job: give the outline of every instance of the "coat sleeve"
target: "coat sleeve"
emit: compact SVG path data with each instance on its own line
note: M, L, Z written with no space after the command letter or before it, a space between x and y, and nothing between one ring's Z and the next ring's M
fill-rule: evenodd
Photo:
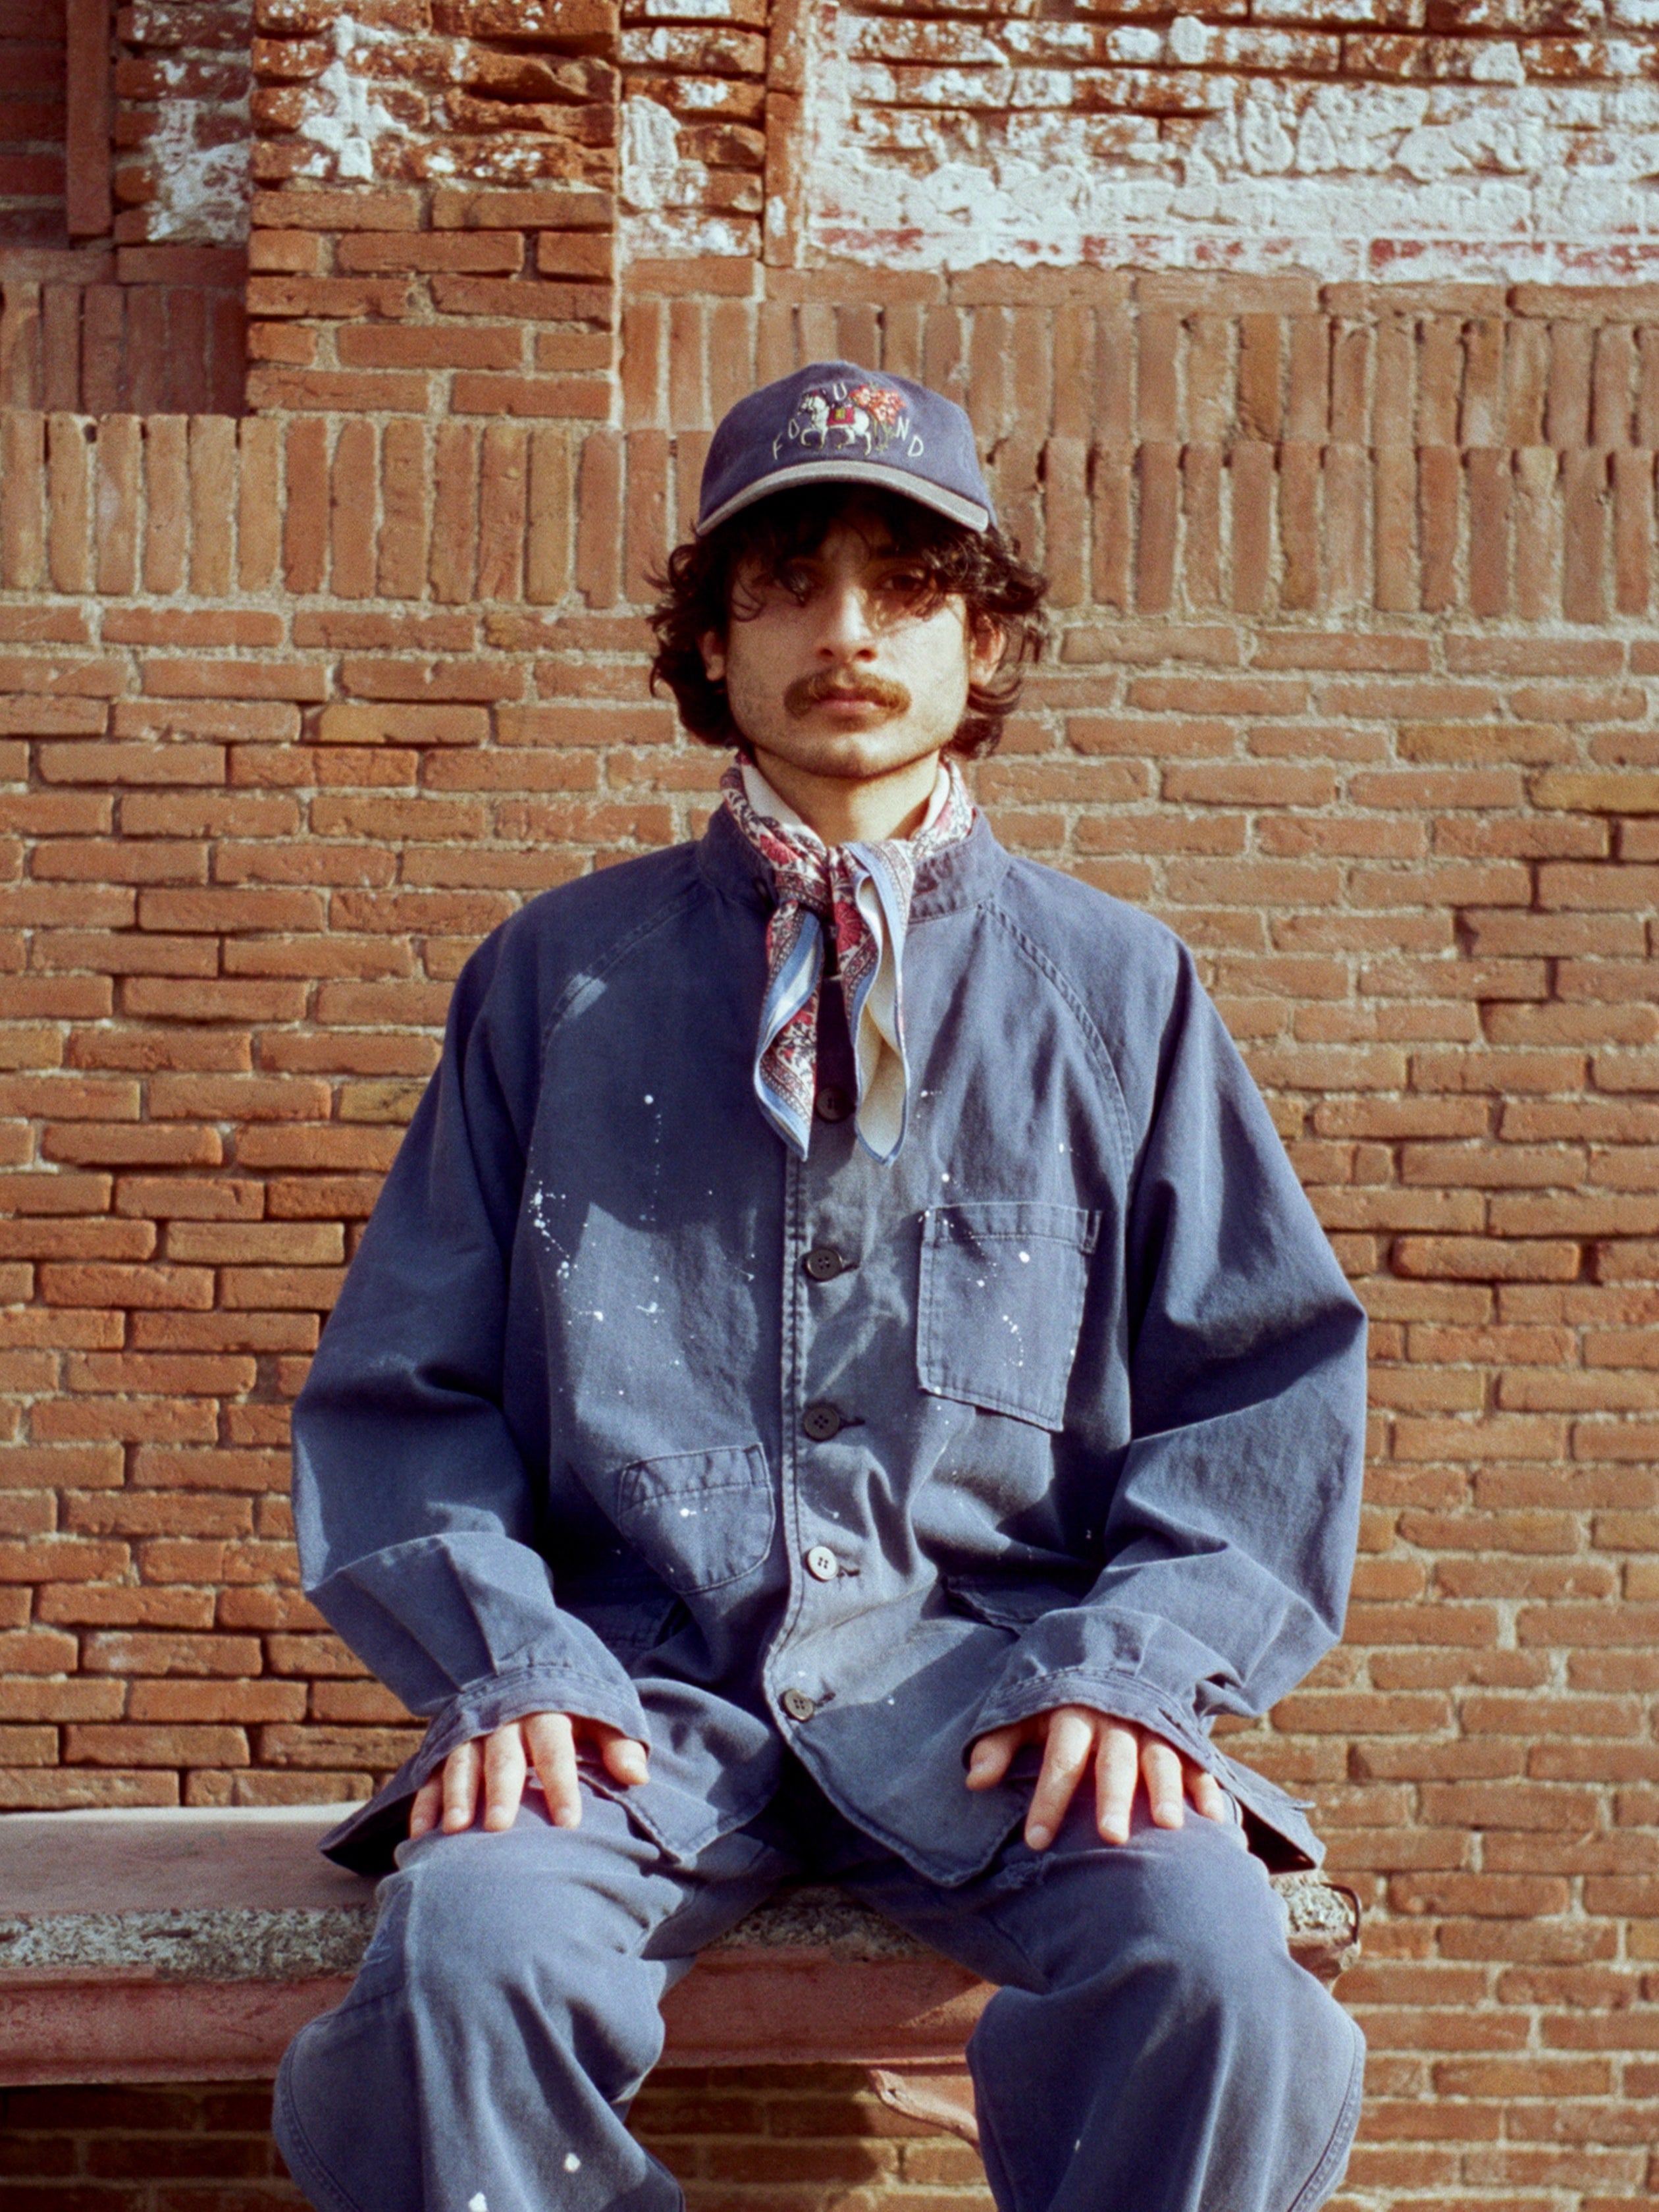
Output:
M436 1717L420 1754L399 1781L410 1790L457 1742L536 1710L568 1711L645 1738L645 1719L628 1677L590 1629L559 1608L548 1566L536 1544L536 1479L503 1411L503 1367L511 1255L540 1054L535 988L508 983L499 932L470 962L454 994L440 1066L419 1107L369 1224L294 1413L294 1504L303 1579L307 1594L351 1648L415 1712Z
M1131 1132L1139 1131L1118 1251L1096 1259L1123 1270L1132 1437L1105 1499L1103 1571L1081 1603L1044 1614L1021 1638L976 1720L975 1733L1067 1702L1087 1704L1155 1729L1210 1764L1208 1728L1219 1714L1257 1715L1294 1685L1340 1637L1357 1536L1365 1437L1365 1320L1297 1180L1255 1085L1182 952L1172 993L1147 1012L1153 1043L1139 1095L1126 1081Z

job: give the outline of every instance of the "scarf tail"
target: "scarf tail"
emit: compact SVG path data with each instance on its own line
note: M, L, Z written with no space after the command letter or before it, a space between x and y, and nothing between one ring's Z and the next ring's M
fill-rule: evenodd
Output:
M826 848L812 830L783 824L759 812L749 799L740 765L734 761L721 780L724 801L746 839L772 868L777 903L766 931L767 974L754 1071L754 1091L763 1114L801 1159L808 1156L816 1084L817 1031L825 922L835 931L858 1087L855 1127L866 1150L882 1164L893 1160L902 1146L908 1118L909 1079L903 1028L902 962L917 865L970 834L975 811L954 760L944 757L948 796L936 819L911 837Z
M769 971L754 1066L754 1087L764 1114L802 1161L808 1157L815 1085L816 1034L823 956L822 927L816 915L799 906L775 910L767 931Z

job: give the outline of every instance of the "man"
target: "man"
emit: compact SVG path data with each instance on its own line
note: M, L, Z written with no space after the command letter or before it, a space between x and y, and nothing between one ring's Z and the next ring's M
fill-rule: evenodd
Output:
M734 407L711 441L695 541L675 552L657 617L657 663L692 732L737 750L705 837L547 894L487 939L457 984L441 1067L409 1133L296 1412L296 1508L308 1588L340 1633L432 1726L418 1756L329 1842L343 1863L395 1873L350 1998L296 2039L278 2084L278 2139L322 2212L673 2210L675 2185L625 2131L626 2108L662 2046L658 1999L698 1950L790 1872L836 1880L1002 1987L971 2047L988 2173L1002 2212L1311 2212L1335 2186L1356 2120L1362 2045L1343 2013L1290 1959L1262 1861L1310 1864L1318 1848L1292 1801L1212 1748L1216 1716L1259 1711L1297 1681L1339 1632L1353 1544L1361 1437L1362 1323L1254 1090L1177 939L1132 910L1002 851L966 795L957 757L993 744L1039 625L1040 581L997 536L965 415L908 381L829 362L802 370Z

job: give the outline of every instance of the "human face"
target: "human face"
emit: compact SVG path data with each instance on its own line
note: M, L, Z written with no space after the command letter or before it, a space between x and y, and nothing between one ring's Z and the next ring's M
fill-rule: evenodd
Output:
M711 632L701 641L705 665L711 681L724 681L732 721L768 781L828 842L907 834L924 813L941 753L964 719L971 683L988 681L1002 656L1002 638L994 629L971 636L960 596L933 600L923 567L897 550L878 521L862 518L833 523L817 550L791 561L777 580L737 573L735 611L724 638Z

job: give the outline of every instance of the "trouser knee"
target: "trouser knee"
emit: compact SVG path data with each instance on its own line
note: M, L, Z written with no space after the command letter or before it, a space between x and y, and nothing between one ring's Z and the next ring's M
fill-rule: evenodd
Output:
M616 1899L578 1878L559 1878L538 1856L513 1852L509 1838L473 1831L405 1852L399 1870L383 1885L376 1932L351 1997L397 1990L428 2033L451 2033L469 2042L493 2037L509 2020L516 2034L565 2052L608 2099L628 2096L660 2052L663 1971L639 1955L638 1929Z
M1100 2204L1162 2212L1311 2212L1333 2188L1353 2126L1362 2047L1354 2027L1325 1990L1289 1957L1282 1908L1263 1870L1237 1845L1202 1832L1147 1838L1137 1850L1087 1850L1050 1869L1016 1901L1005 1923L1032 1966L1030 1976L1001 1990L987 2007L970 2047L988 2170L1003 2212L1093 2212Z

